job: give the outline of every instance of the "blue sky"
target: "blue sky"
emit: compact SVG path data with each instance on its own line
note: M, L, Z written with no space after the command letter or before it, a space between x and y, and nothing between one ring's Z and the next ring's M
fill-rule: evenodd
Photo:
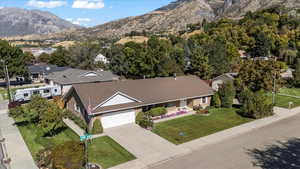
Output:
M17 7L29 9L37 9L51 12L60 17L68 20L74 23L90 27L117 19L123 18L123 17L140 15L153 10L167 4L175 0L0 0L0 8L7 7Z

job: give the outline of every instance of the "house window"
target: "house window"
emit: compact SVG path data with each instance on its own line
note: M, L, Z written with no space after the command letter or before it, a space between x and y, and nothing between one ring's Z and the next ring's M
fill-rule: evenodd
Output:
M174 102L169 102L171 103L167 103L167 107L176 107L176 103Z
M33 91L33 95L37 95L41 93L38 91Z
M75 103L74 106L74 110L77 112L81 112L80 106Z
M205 104L207 103L207 97L203 97L202 99L202 103Z

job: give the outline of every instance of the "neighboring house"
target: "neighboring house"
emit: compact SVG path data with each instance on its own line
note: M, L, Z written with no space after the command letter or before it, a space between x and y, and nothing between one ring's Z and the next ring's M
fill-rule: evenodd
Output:
M229 81L234 81L235 77L239 74L237 73L226 73L224 74L219 76L213 79L212 80L211 85L214 91L218 91L220 86Z
M108 59L103 55L101 53L96 56L94 61L97 62L103 62L105 64L109 63Z
M91 127L95 119L100 119L104 128L108 128L126 124L134 123L137 112L146 111L154 107L159 107L163 106L167 108L168 112L174 112L182 110L192 110L194 106L200 106L205 107L210 105L211 99L213 92L212 88L202 80L195 76L181 76L179 77L158 78L135 80L122 80L111 82L97 83L77 84L73 85L72 89L65 95L66 108L73 112L87 121L90 126Z
M45 81L45 77L51 73L56 72L62 71L70 68L66 67L59 67L55 65L47 64L34 64L36 65L32 65L28 66L28 71L30 80L34 83L38 83L43 82Z
M75 84L86 83L103 82L119 80L118 76L109 71L99 71L85 70L69 68L63 71L58 72L54 72L50 74L46 77L46 83L47 83L51 85L57 85L61 86L62 93L63 95L68 92L69 89Z

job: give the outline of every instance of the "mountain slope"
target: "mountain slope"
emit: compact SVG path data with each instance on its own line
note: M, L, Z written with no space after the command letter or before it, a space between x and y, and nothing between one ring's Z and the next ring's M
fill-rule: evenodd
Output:
M0 37L16 36L20 36L32 34L41 34L56 33L64 30L73 29L77 29L81 27L76 25L75 25L52 14L51 13L37 10L29 10L17 8L4 8L0 10Z
M239 18L249 11L255 11L275 6L281 6L291 8L300 8L300 0L177 0L177 1L146 14L139 16L125 18L94 27L80 30L70 33L70 37L81 38L88 38L94 36L108 38L115 37L119 37L127 33L134 31L140 32L144 31L151 32L177 32L186 28L186 25L192 23L199 23L204 19L211 21L221 17Z
M55 38L67 40L94 38L96 37L101 38L112 38L121 37L125 34L134 31L139 32L143 32L143 31L155 33L170 32L177 32L186 29L186 24L198 23L204 20L212 21L222 17L239 18L249 11L255 11L275 6L280 6L290 8L300 8L300 0L178 0L174 2L153 11L140 16L130 17L106 23L95 27L76 30L74 31L64 32L47 36L39 37L39 39Z

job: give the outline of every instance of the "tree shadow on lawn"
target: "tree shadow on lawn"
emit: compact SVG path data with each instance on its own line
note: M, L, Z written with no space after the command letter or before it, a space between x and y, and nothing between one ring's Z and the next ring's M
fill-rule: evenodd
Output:
M266 146L266 148L262 150L256 149L248 150L248 154L255 160L252 162L253 166L260 167L263 169L300 169L300 139L298 138L292 138L285 142L279 141L275 144Z

